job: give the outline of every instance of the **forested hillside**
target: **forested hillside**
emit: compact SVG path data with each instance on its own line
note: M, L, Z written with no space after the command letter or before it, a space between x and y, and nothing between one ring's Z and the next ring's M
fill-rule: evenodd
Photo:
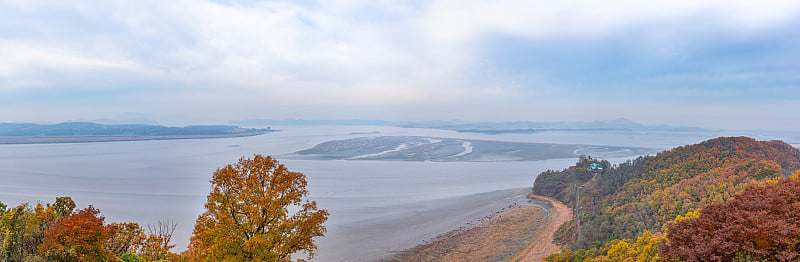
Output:
M645 249L652 257L664 240L664 232L668 222L698 215L700 208L710 204L724 203L746 188L789 176L796 170L800 169L800 151L781 141L759 141L744 137L727 137L709 140L698 144L680 147L651 156L643 157L613 166L604 161L599 163L605 170L597 174L588 171L588 165L596 161L584 157L574 166L562 171L547 171L538 176L533 189L535 194L553 197L571 206L575 205L575 185L581 186L579 207L580 235L574 220L563 225L554 236L557 242L573 250L550 258L551 261L579 261L585 258L607 256L612 247L635 246L643 253Z

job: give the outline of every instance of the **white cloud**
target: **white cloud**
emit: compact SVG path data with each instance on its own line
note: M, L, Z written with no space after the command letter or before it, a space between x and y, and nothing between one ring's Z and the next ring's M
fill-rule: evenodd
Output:
M0 91L32 87L39 87L54 84L47 80L46 72L77 73L87 73L112 70L117 71L136 72L143 73L147 70L132 62L124 60L112 60L88 56L77 51L39 43L25 43L0 39L0 56L3 60L0 64L0 79L8 79L8 84L0 86Z
M800 3L793 1L725 1L721 0L707 1L643 1L629 0L607 1L580 1L576 0L556 1L527 1L507 0L491 1L469 0L438 0L433 4L424 22L430 28L429 33L432 37L461 41L465 38L478 37L487 32L498 32L533 38L572 37L600 36L632 28L673 23L687 20L699 22L695 27L724 27L728 30L757 30L777 25L796 18L800 10Z
M28 33L0 32L0 79L19 88L61 84L48 79L49 72L56 71L66 74L78 74L78 80L92 80L91 72L106 70L120 71L155 82L180 83L188 93L205 92L236 99L263 99L272 103L290 105L319 104L413 105L442 99L474 101L487 94L494 96L509 96L509 86L492 83L476 83L467 75L482 59L475 51L476 43L488 34L503 34L535 40L566 39L578 40L602 37L629 30L652 29L654 38L643 42L650 46L675 39L685 31L709 30L742 33L768 29L790 22L800 15L800 2L792 1L554 1L501 0L495 1L462 0L410 1L326 1L305 5L290 1L273 1L224 4L199 0L155 1L100 1L96 2L28 1L0 1L0 17L22 24L32 24ZM85 24L73 25L63 18L85 18ZM62 15L43 17L34 15L45 11ZM664 53L672 54L680 51L663 47ZM64 31L75 31L73 36Z

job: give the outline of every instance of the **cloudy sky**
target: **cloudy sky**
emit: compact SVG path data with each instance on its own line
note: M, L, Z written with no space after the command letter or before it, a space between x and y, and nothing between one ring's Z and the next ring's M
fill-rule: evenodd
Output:
M800 1L640 1L431 0L427 1L213 1L191 0L151 1L94 1L0 0L0 122L61 121L112 117L127 112L137 112L162 121L186 120L205 121L258 118L428 120L433 119L567 121L589 121L624 117L643 123L728 128L800 130Z

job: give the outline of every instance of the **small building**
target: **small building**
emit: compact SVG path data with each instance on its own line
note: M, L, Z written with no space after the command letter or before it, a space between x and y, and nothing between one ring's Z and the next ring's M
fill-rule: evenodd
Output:
M602 172L603 168L601 165L596 162L592 162L594 163L589 164L589 171L593 173L597 173Z

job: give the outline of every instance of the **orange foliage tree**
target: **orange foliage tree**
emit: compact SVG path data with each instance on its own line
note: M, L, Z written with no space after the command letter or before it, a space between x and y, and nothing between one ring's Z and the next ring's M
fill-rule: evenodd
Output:
M323 224L329 215L326 210L317 209L316 202L307 200L306 180L304 174L290 171L276 160L268 156L255 155L252 159L241 158L235 165L228 165L214 172L211 182L213 187L207 198L206 211L197 218L188 254L196 261L290 261L293 254L302 252L313 258L317 248L312 238L321 236L327 231ZM290 207L298 212L289 213Z
M45 232L45 236L42 244L38 246L39 252L49 260L58 261L108 261L116 257L108 249L104 243L115 234L116 228L109 225L104 225L104 217L97 215L101 212L90 205L88 208L74 212L69 216L55 223Z

